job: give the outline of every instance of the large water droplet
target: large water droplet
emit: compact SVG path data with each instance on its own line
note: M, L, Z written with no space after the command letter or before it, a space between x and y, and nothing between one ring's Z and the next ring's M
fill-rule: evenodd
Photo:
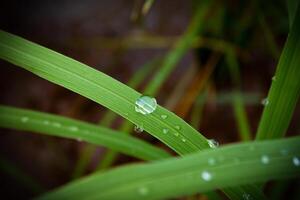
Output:
M148 188L144 187L140 187L138 190L139 194L143 195L144 196L148 194L149 192Z
M293 157L293 164L296 166L300 166L300 159L297 157Z
M143 126L138 126L137 124L134 128L134 131L137 133L142 133L144 131Z
M262 105L266 106L270 103L269 102L268 98L264 98L261 102Z
M206 181L210 181L212 179L212 175L207 171L203 171L201 174L202 179Z
M165 128L162 130L164 134L166 134L170 131L166 128Z
M155 98L148 96L144 95L142 96L136 100L135 105L135 111L140 113L144 115L150 114L150 113L154 112L157 107L157 103Z
M25 116L21 118L21 120L24 124L25 123L29 120L29 118Z
M263 155L261 158L261 162L264 164L268 164L269 162L270 161L268 156L267 155Z
M161 115L162 120L163 119L166 119L167 117L167 115L163 115L165 114Z
M216 140L212 139L210 139L206 141L208 142L208 143L211 148L216 148L220 145L219 144Z

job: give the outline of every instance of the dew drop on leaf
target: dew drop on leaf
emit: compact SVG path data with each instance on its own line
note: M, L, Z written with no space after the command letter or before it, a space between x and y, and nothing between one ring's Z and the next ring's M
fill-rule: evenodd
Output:
M143 126L138 126L137 124L134 128L134 131L137 133L142 133L144 131Z
M174 132L174 134L177 138L179 135L179 133L178 132Z
M276 81L277 80L275 75L274 77L273 75L272 80L272 81Z
M69 127L70 130L74 132L77 131L78 131L78 127L74 126Z
M297 157L293 157L293 164L296 166L300 166L300 159Z
M53 122L53 126L58 128L61 127L61 124L57 122Z
M207 171L203 171L201 174L202 179L205 181L210 181L212 179L212 175Z
M178 124L177 126L176 124L175 129L180 130L181 128Z
M208 143L211 148L216 148L220 145L219 144L216 140L212 139L210 139L206 141L208 142Z
M166 134L170 131L166 128L165 128L162 130L164 134Z
M269 162L269 157L267 155L263 155L261 158L261 162L264 164L268 164Z
M136 100L135 105L135 111L144 115L150 114L151 113L155 111L157 107L157 103L155 98L149 96L143 95Z
M139 194L143 195L143 196L147 195L149 191L148 192L148 188L144 187L140 187L138 190Z
M210 165L214 165L216 162L217 161L213 158L209 158L208 161L209 166Z
M25 123L29 120L29 118L25 116L21 118L21 120L24 124Z
M163 115L165 114L161 115L162 120L163 119L166 119L167 117L167 115Z
M49 125L51 123L47 120L46 120L44 121L43 122L44 125Z
M268 98L264 98L261 102L262 105L266 106L270 103L269 102Z
M186 142L186 139L184 138L180 139L183 141L181 142Z

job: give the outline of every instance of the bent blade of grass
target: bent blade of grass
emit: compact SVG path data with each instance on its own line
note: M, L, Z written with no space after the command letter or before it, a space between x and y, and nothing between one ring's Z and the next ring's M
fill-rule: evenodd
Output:
M143 141L109 129L67 118L49 114L33 111L0 105L0 127L16 129L16 130L29 131L55 136L80 140L114 149L131 156L145 160L152 160L161 159L169 157L169 154L162 150Z
M283 137L287 130L300 94L300 83L299 79L300 75L300 27L299 25L300 21L300 14L299 3L297 11L294 18L294 22L292 26L279 61L269 92L267 99L268 99L268 103L265 107L260 121L256 137L257 140L276 138Z
M31 72L47 80L64 87L90 99L108 108L122 116L138 126L143 126L144 130L160 140L179 154L183 155L209 148L209 145L206 138L184 121L173 113L158 105L156 109L153 113L147 115L143 115L135 111L135 102L142 94L108 76L88 66L56 52L6 32L0 30L0 58L6 60ZM234 188L230 191L241 197L243 193L237 190L237 193ZM251 190L246 192L256 194L258 191ZM166 119L161 118L162 115L167 115ZM167 134L164 133L164 129L168 130Z
M300 136L294 138L265 141L261 141L238 144L225 146L217 149L210 149L188 155L183 158L174 158L147 164L135 165L122 167L103 173L97 173L86 178L81 179L45 195L37 199L118 199L120 196L123 199L158 199L169 198L193 194L201 192L210 191L222 187L241 185L275 179L300 177L300 169L299 165L300 151ZM252 194L244 193L243 197L250 197L247 199L261 199L261 196L251 196ZM258 190L258 187L252 185L252 189ZM269 162L263 161L266 156ZM294 161L298 158L298 162Z

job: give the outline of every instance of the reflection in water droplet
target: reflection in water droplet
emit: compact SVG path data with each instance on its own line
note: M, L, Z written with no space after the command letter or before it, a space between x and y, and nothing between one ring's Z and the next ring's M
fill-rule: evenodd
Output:
M29 118L25 116L21 118L21 120L24 124L25 123L29 120Z
M164 134L166 134L170 131L166 128L164 128L163 131Z
M293 164L296 166L300 166L300 159L297 157L293 157Z
M262 100L261 103L262 105L266 106L270 103L269 102L268 98L266 98Z
M212 139L210 139L206 141L208 142L208 143L211 148L216 148L220 145L219 144L216 140Z
M157 107L157 103L155 98L148 96L144 95L142 96L136 100L135 105L135 111L140 113L144 115L150 114L150 113L154 112Z
M212 179L212 175L207 171L203 171L201 175L202 179L206 181L210 181Z
M167 115L161 115L162 120L163 119L166 119L167 117Z
M269 162L270 161L268 156L264 155L261 157L261 162L264 164L268 164Z
M144 131L143 126L138 126L137 124L134 128L134 131L137 133L142 133Z
M77 131L78 131L78 127L74 126L69 127L70 130L74 132Z
M143 195L143 196L148 194L149 192L149 190L145 187L140 187L138 190L139 194Z

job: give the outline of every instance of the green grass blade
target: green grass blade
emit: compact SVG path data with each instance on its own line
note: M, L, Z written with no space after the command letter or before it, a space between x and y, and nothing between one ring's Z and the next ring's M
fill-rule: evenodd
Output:
M58 85L62 86L90 99L110 109L137 125L143 126L144 130L148 132L155 137L162 141L180 155L184 155L193 152L209 148L209 144L206 138L184 121L173 113L160 106L152 113L148 115L143 115L139 113L135 112L135 101L139 98L141 94L131 88L100 72L81 63L56 52L3 31L0 31L0 58L6 60ZM169 130L167 134L163 133L164 128ZM161 117L162 115L167 115L166 120ZM248 193L256 193L256 191L248 191ZM243 194L238 191L240 198Z
M241 185L276 179L300 177L300 167L299 163L300 155L300 136L294 138L252 142L240 144L230 145L216 149L211 149L188 155L183 158L174 158L148 164L134 165L120 168L109 171L105 173L98 173L70 184L47 194L38 199L118 199L122 196L122 199L157 199L177 197L187 195L208 191L222 187ZM264 197L260 196L255 196L245 193L242 198L255 199L260 199ZM259 189L253 185L253 189Z
M290 27L292 27L292 26L296 13L299 2L299 0L287 0L288 15L289 17Z
M126 154L145 160L153 160L166 158L170 156L166 152L143 141L109 129L67 118L49 114L5 106L0 106L0 127L9 128L25 131L30 131L50 135L80 140L118 150Z
M300 75L300 27L300 10L298 4L298 7L291 30L289 34L279 61L271 86L269 93L267 98L268 100L263 112L257 132L256 139L260 140L274 138L278 138L284 136L288 127L293 114L294 109L298 101L299 96L300 92L300 83L299 79Z

